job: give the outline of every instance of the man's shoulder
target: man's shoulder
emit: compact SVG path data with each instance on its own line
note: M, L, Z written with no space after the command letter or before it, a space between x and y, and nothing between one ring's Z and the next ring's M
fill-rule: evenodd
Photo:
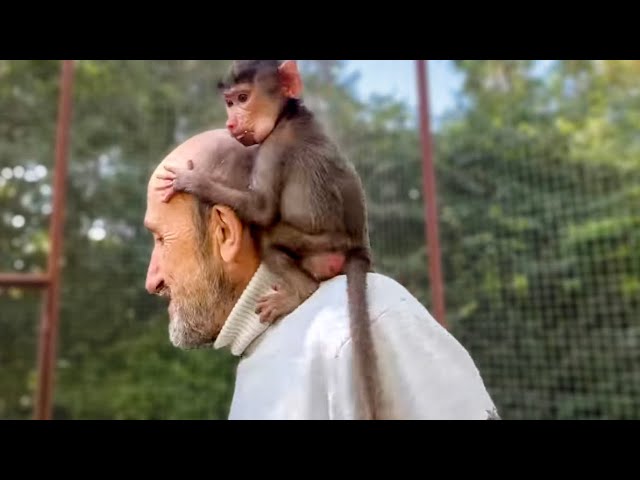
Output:
M369 293L389 290L394 293L409 293L406 288L394 279L384 274L373 272L367 273L367 289ZM322 282L315 295L332 295L343 294L346 301L346 294L347 276L343 274Z
M367 296L371 322L375 325L374 331L383 336L388 328L402 328L402 323L413 323L417 321L422 324L437 324L428 311L408 289L394 279L383 274L377 273L369 273L367 277ZM348 306L347 279L344 274L327 281L323 282L318 290L304 304L299 314L307 316L311 322L311 331L315 340L339 348L350 341L349 311Z
M372 321L388 311L411 311L420 315L430 316L429 312L407 288L394 279L383 274L371 272L367 276L367 297ZM312 299L320 305L330 305L334 308L334 312L348 317L347 277L343 274L322 284Z
M495 408L473 359L461 343L437 321L409 290L391 277L371 272L367 278L369 308L376 353L382 377L390 396L390 401L398 418L487 418L486 412ZM300 320L308 328L303 331L306 351L312 356L318 371L325 371L334 382L344 381L350 374L353 356L353 346L349 322L346 277L341 276L323 283L316 293L300 307ZM348 397L344 402L347 410L352 406ZM348 392L347 383L339 383Z

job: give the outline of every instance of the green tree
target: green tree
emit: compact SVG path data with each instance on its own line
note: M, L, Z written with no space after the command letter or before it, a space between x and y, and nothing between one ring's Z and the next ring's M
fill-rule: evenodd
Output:
M637 65L608 62L559 62L546 82L532 74L532 62L468 62L457 62L466 75L467 110L444 128L437 140L442 211L444 255L449 311L454 333L470 349L506 418L630 418L639 414L637 376L638 306L635 297L639 272L637 257L638 228L637 191L638 166L637 143L628 141L637 125L637 107L632 78L637 78Z

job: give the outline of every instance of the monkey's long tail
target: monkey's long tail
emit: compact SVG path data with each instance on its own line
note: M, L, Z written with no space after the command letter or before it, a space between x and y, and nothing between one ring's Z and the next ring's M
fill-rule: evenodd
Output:
M362 407L363 418L374 420L378 418L380 412L379 403L379 382L377 360L373 343L369 307L367 297L367 274L370 270L371 264L370 257L365 249L358 248L349 252L346 260L345 271L347 278L347 287L350 321L350 329L352 338L355 366L355 376Z

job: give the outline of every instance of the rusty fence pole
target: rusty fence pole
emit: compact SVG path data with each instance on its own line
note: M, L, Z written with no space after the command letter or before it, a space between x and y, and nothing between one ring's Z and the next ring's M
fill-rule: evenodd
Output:
M24 274L16 273L0 273L0 285L3 286L28 287L33 288L46 288L49 284L49 279L48 274L28 273Z
M430 123L430 117L428 75L427 60L416 60L417 78L419 101L419 120L422 150L423 184L423 196L425 211L426 238L427 242L429 262L429 275L431 287L433 307L433 315L438 322L447 328L445 307L444 290L442 274L438 224L437 198L435 174L433 158L433 144Z
M51 247L48 258L48 274L49 284L44 293L39 339L38 360L38 380L34 413L35 419L43 420L52 419L52 410L59 317L60 303L60 283L65 212L66 182L72 107L74 72L74 60L63 60L61 66L59 99L55 151L55 163L53 177L53 204L50 222L50 237Z

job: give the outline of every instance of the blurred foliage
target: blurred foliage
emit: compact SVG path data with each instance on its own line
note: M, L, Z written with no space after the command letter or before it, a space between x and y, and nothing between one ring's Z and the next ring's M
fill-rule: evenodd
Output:
M465 77L459 109L449 113L435 137L441 238L448 325L476 361L504 418L640 418L640 252L639 177L640 69L637 61L556 61L547 76L534 75L534 61L455 61L455 66ZM151 238L142 225L148 177L159 160L177 143L198 132L223 125L225 112L214 87L227 61L77 61L64 245L61 321L55 403L55 418L159 419L164 418L226 418L237 360L224 350L179 351L168 343L166 304L143 291ZM356 165L366 185L377 270L396 278L430 308L419 139L413 113L405 105L380 95L361 101L356 94L357 77L344 77L344 61L302 61L306 100ZM0 271L42 271L46 265L59 64L54 61L0 61ZM32 410L40 294L13 289L0 289L0 418L29 418Z
M447 303L453 332L472 353L506 418L640 418L640 317L637 286L640 275L640 221L638 195L640 161L637 130L640 126L639 65L636 61L556 62L545 77L534 75L532 61L456 62L466 79L462 94L468 106L446 125L437 139L438 178L443 227L443 260L446 266Z

